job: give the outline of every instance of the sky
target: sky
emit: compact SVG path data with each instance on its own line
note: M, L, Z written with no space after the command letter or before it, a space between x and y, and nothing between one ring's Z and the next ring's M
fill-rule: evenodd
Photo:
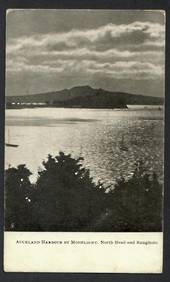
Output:
M164 96L165 28L165 19L163 11L137 10L49 10L14 9L16 10L8 10L6 20L6 95L26 95L54 91L81 85L88 85L94 88L101 88L112 91L116 91L155 96Z

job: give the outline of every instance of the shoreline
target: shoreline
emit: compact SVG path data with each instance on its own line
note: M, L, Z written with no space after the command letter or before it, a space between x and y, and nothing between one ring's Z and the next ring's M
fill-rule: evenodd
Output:
M45 105L39 105L23 106L25 105L19 106L14 106L10 107L6 106L5 109L6 110L26 109L30 109L49 108L66 109L85 109L90 110L88 109L104 110L108 110L106 109L113 110L132 110L137 108L138 109L147 109L151 107L156 109L158 110L162 110L164 108L164 104L127 104L126 107L114 107L116 108L108 107L99 107L101 108L94 107L71 107L55 106L49 105L51 106Z

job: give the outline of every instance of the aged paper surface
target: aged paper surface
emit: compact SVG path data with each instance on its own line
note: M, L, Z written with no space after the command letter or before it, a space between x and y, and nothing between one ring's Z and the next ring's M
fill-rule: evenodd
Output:
M5 210L4 243L4 272L82 272L135 273L161 273L163 262L163 216L164 113L165 11L153 10L49 10L15 9L7 11L6 26L6 103L5 126L5 194L4 204Z
M162 273L162 233L81 233L77 232L71 233L52 233L12 232L5 232L5 245L4 270L15 272L21 271L26 272L85 272L134 273Z

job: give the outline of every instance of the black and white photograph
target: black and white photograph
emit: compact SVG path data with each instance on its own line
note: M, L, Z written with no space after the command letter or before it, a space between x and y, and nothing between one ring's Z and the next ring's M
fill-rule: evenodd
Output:
M9 232L95 232L123 232L163 232L164 150L165 42L165 12L160 10L73 10L7 9L6 22L6 49L5 124L5 222L4 231Z
M163 159L163 120L164 86L164 14L160 12L138 11L49 10L12 10L7 13L6 62L6 117L5 164L6 168L5 199L5 230L12 231L106 231L112 232L129 231L162 231Z

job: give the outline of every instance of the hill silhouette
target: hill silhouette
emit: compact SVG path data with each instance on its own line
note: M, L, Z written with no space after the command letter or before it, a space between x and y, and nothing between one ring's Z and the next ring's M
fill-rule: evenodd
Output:
M156 105L163 104L164 99L160 97L154 97L141 95L137 95L128 93L120 92L113 92L109 91L99 88L100 89L95 89L89 86L77 86L70 89L65 89L60 91L56 91L52 92L17 96L7 96L6 101L7 105L14 103L44 103L49 106L62 107L69 107L92 108L127 108L127 104L138 105Z

